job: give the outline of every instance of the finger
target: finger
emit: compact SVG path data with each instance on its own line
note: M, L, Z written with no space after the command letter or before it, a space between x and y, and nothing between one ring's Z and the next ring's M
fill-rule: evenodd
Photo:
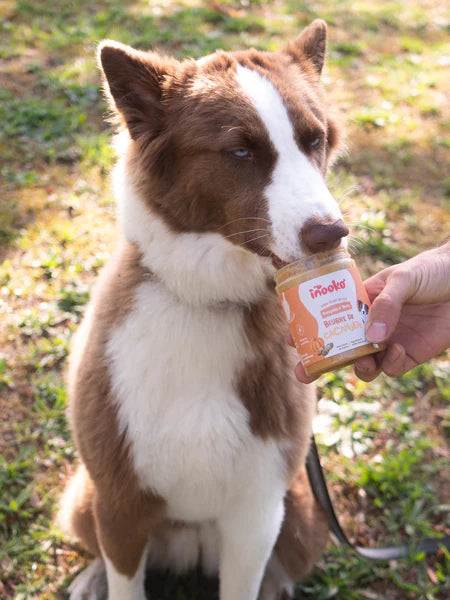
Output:
M414 291L412 288L412 281L408 271L399 269L391 272L383 289L375 299L369 311L366 327L366 336L369 341L376 343L384 341L390 337L396 328L401 312L404 303Z
M377 364L375 359L373 355L362 357L356 360L354 364L354 371L357 377L362 380L366 382L371 381L377 377L381 371L381 368Z
M311 377L306 374L303 366L301 362L296 365L295 374L298 380L302 383L308 384L311 383L317 379L316 377Z
M291 333L288 331L285 336L286 341L290 346L295 347L294 341Z
M392 270L392 266L385 269L365 280L364 283L365 288L371 302L379 295L385 286L386 280L389 276L389 274Z
M406 353L405 349L401 344L395 343L388 347L388 348L381 364L381 368L385 374L391 377L398 377L404 374L408 369L406 365Z

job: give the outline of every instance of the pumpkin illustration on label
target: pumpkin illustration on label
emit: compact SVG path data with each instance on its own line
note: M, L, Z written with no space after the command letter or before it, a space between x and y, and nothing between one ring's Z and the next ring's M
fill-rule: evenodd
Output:
M311 346L313 353L322 354L322 351L325 345L323 338L319 337L320 338L314 337L311 343Z

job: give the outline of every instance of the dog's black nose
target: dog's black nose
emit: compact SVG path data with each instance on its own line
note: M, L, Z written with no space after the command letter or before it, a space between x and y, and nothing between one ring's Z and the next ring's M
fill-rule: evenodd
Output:
M341 218L340 219L332 223L326 223L314 220L307 221L300 233L300 240L305 249L313 253L331 250L335 248L339 245L341 239L349 234L349 229Z

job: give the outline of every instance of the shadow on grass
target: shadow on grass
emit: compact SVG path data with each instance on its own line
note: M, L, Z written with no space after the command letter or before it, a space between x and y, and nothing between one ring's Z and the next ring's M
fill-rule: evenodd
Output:
M184 575L176 576L168 572L153 571L149 571L146 576L146 589L148 598L160 600L185 600L193 598L197 600L218 600L219 596L219 586L217 578L208 578L204 576L200 570L194 570Z

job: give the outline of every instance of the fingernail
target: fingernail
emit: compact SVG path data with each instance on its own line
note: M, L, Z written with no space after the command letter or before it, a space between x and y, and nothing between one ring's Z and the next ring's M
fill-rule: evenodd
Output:
M374 322L369 325L366 331L366 336L369 341L374 342L379 342L385 339L387 332L387 325L382 322Z

